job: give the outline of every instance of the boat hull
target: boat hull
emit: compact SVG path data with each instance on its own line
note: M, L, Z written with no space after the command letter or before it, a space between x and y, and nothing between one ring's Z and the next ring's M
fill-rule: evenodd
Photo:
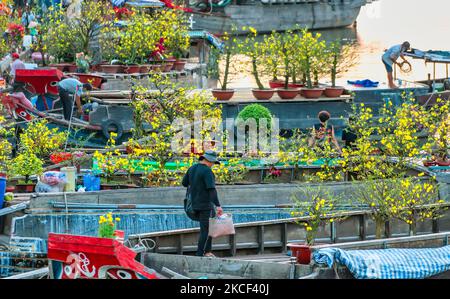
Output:
M365 1L355 0L347 4L333 4L320 2L314 3L298 3L275 5L265 5L261 4L247 5L230 5L225 7L222 15L214 14L193 14L194 26L196 28L205 30L219 35L225 32L230 32L234 23L237 28L237 34L245 34L246 30L241 30L243 26L252 27L261 33L269 33L274 30L279 31L285 31L294 28L297 24L300 28L317 29L322 29L346 27L354 23L359 14L361 8L365 3Z

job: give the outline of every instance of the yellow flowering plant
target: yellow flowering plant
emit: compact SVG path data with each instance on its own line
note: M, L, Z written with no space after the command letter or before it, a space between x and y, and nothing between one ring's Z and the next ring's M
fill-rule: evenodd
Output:
M248 32L245 38L241 40L237 43L238 51L239 52L247 56L251 59L251 72L254 78L259 89L261 90L265 89L263 84L261 82L258 69L258 66L261 65L264 58L265 51L262 43L256 40L257 35L257 31L253 27L249 27ZM247 30L247 28L243 26L243 30Z
M28 184L30 180L30 176L35 175L40 175L43 170L43 164L42 160L37 157L33 152L24 151L16 156L12 161L10 165L10 170L14 175L25 176L25 184Z
M13 129L11 128L7 128L8 123L3 115L0 115L0 173L3 173L7 171L7 165L10 160L10 159L12 152L12 146L11 144L7 138L13 135ZM2 108L0 104L0 111L2 111Z
M48 125L48 121L44 119L38 119L31 122L29 122L27 127L19 137L20 141L20 145L19 146L21 151L33 152L36 156L42 159L47 159L51 153L57 150L61 149L65 142L68 135L64 132L60 132L58 128L54 128L50 129Z
M437 185L432 182L422 182L414 178L406 178L397 180L396 187L393 191L393 195L396 199L395 204L390 207L393 217L400 219L410 226L410 235L416 235L417 223L422 222L428 219L436 219L442 216L442 212L447 210L440 205L445 202L439 199L439 194Z
M274 31L269 35L264 35L263 40L261 43L262 57L262 61L261 65L263 66L263 73L270 76L273 81L277 80L280 72L280 68L282 64L281 58L279 54L281 50L280 47L280 33Z
M343 216L337 216L335 212L337 202L342 203L342 200L336 195L332 194L326 189L320 186L312 187L305 186L297 188L296 192L291 196L294 206L291 212L291 216L296 217L308 216L308 220L301 220L297 221L298 224L304 226L306 231L306 243L310 246L314 245L316 235L320 227L324 226L326 224L342 220Z
M233 184L243 180L245 175L248 171L247 167L237 158L230 158L226 166L224 162L218 165L214 165L212 169L218 183L229 184Z
M212 104L212 99L205 92L194 92L192 88L187 88L173 82L168 78L158 74L155 74L150 77L150 84L155 89L151 91L141 85L138 88L137 100L131 103L134 107L139 107L134 112L140 114L134 117L141 119L142 123L150 124L151 130L144 133L144 137L139 146L134 148L135 154L138 154L142 157L150 157L158 163L156 169L149 169L146 173L148 183L153 184L152 182L159 185L165 182L172 184L171 182L179 182L180 173L166 169L166 163L177 159L183 152L174 152L172 143L176 141L182 130L177 125L177 120L192 122L196 113L202 114L202 120L211 120L211 128L206 127L206 121L200 133L202 140L210 139L211 133L221 122L221 108ZM192 136L189 140L182 140L188 142L189 145L192 140ZM176 144L174 145L183 148L183 144Z
M118 222L120 222L120 218L118 217L113 218L112 212L107 212L109 213L100 216L98 222L99 226L98 231L98 236L102 238L114 238L114 233L116 229Z
M122 158L119 150L115 147L117 134L111 131L110 137L105 147L106 151L104 152L95 151L93 157L106 180L106 183L110 183L112 181L113 177L118 171L126 169L130 163L128 159Z

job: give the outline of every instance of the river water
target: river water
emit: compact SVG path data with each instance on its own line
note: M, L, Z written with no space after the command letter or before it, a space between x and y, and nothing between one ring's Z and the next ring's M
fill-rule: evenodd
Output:
M404 41L409 41L413 48L424 50L450 50L450 23L449 19L450 1L446 0L378 0L362 8L358 18L356 27L319 31L327 41L338 39L353 42L353 46L356 53L356 64L346 72L340 75L339 82L345 82L346 80L367 79L384 82L386 81L386 74L385 69L381 61L381 57L385 49L393 45L400 44ZM408 81L425 80L428 73L433 73L433 64L425 65L424 61L408 58L412 65L412 72L405 74L399 73L398 77ZM242 74L233 80L232 87L255 86L253 78L248 74ZM436 65L437 78L446 77L445 65ZM327 82L328 78L323 78L322 82Z

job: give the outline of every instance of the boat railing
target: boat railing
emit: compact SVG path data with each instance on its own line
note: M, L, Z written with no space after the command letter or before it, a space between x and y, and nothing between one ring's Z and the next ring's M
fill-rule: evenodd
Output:
M306 233L304 226L298 223L309 221L309 216L265 221L241 223L235 224L235 235L221 237L213 240L212 250L221 251L226 255L236 256L238 251L244 254L256 254L287 252L287 244L292 243L305 243ZM320 228L316 240L316 244L330 244L372 240L375 239L375 224L371 217L371 210L361 210L348 212L341 212L324 217L329 218L340 219L340 221L334 221ZM196 252L199 228L184 229L128 235L130 245L136 245L139 240L150 239L156 244L151 252L162 253L173 253L180 254ZM448 208L450 203L439 204L445 210L441 218L428 220L417 225L417 236L433 233L450 232L450 212ZM383 236L389 239L394 238L410 236L411 227L404 222L394 219L385 223Z

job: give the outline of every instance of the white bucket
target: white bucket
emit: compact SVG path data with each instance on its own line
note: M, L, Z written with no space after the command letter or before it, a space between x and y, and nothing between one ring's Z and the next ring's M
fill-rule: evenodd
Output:
M76 171L77 171L76 167L62 167L60 170L61 172L66 174L67 182L64 189L65 192L75 192L76 182Z

